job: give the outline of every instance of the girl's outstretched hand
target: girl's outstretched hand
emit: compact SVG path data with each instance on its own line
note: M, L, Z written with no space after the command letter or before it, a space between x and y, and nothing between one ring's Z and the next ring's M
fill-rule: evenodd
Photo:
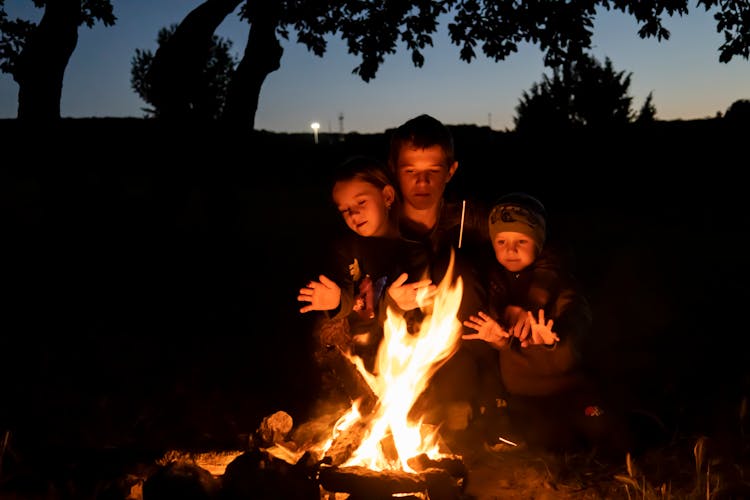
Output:
M341 291L338 285L324 275L319 275L319 281L310 281L307 286L300 289L297 299L300 302L309 302L309 304L299 309L301 313L318 310L320 311L332 310L339 306L341 295Z

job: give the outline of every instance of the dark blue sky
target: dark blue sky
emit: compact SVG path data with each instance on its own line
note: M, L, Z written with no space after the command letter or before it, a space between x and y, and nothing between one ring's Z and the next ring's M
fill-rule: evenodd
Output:
M381 132L425 111L450 124L490 125L494 129L513 128L514 109L523 93L546 72L541 53L535 46L522 46L519 52L498 63L482 57L469 64L459 60L458 48L449 42L443 22L433 48L425 52L425 66L415 69L404 51L388 57L373 80L366 84L351 72L358 62L338 39L331 40L327 54L320 59L295 42L286 42L281 69L271 74L263 85L255 128L281 132L311 131L310 122L318 121L322 132L340 130L364 133ZM725 111L737 99L750 98L750 61L736 57L728 64L720 63L718 49L722 41L711 15L691 5L691 15L666 20L672 35L669 41L640 40L634 20L618 12L604 12L596 19L593 54L601 61L609 57L617 71L632 72L630 93L634 98L633 108L637 111L651 91L659 120L705 118ZM63 117L142 116L143 101L130 89L130 64L136 48L155 50L158 29L179 21L202 0L113 0L117 24L109 29L100 24L80 29L78 46L66 71L61 108ZM18 87L9 75L0 73L0 118L16 117ZM233 52L243 52L248 26L239 22L236 13L229 16L217 34L233 41ZM10 16L38 19L41 14L29 0L6 0L6 9Z

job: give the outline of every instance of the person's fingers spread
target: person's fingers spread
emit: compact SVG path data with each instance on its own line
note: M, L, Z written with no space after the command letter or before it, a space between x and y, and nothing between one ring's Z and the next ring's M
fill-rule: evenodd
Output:
M527 317L525 321L528 322L533 325L536 325L536 320L531 312L532 311L527 311Z
M526 340L531 330L531 325L530 321L524 321L522 326L521 329L521 333L519 338L522 340Z
M407 273L403 273L392 283L391 287L399 287L403 285L406 281L408 279L408 275Z
M411 283L408 285L412 287L415 289L428 287L433 282L429 279L426 279Z

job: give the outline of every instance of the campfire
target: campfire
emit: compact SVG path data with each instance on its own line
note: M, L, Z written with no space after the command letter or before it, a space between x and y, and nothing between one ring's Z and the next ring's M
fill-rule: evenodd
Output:
M468 473L461 457L454 455L441 439L438 426L425 422L415 403L428 386L433 375L458 349L462 329L457 314L464 286L460 277L453 282L453 258L445 277L432 295L422 294L418 298L424 317L417 332L410 332L403 317L388 309L383 336L372 372L368 371L361 358L339 349L338 359L347 365L341 371L358 379L351 386L360 395L348 398L350 406L338 407L294 429L292 417L282 410L265 417L249 442L249 451L218 455L214 454L194 455L183 459L216 476L223 476L224 489L243 491L269 490L278 495L284 490L293 492L295 498L350 498L385 498L398 497L451 499L460 497L465 488ZM199 474L192 467L182 470L174 456L166 456L162 462L173 467L165 477L172 482ZM210 481L204 477L199 488L205 489Z
M322 488L329 491L384 496L405 493L416 493L441 488L443 498L446 491L460 489L466 474L461 458L453 455L441 441L438 427L424 423L423 416L413 414L414 404L427 387L432 376L457 350L461 333L457 312L462 298L462 282L460 277L452 283L453 260L447 273L432 297L419 297L425 316L417 333L409 333L405 319L389 310L384 327L384 337L379 348L373 372L368 371L359 357L346 353L342 353L366 384L364 394L353 402L350 408L340 416L322 441L299 447L293 443L278 442L266 449L267 453L293 464L306 455L319 461L318 479Z

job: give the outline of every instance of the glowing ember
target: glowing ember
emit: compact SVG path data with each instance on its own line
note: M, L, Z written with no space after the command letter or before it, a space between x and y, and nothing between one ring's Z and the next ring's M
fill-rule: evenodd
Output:
M422 453L435 460L446 455L439 448L436 429L408 418L409 413L417 399L427 387L432 376L457 350L461 332L461 325L457 315L462 296L462 283L460 276L452 286L453 255L446 276L437 288L431 306L422 308L426 315L417 334L409 334L405 319L388 310L383 339L377 355L375 374L366 371L361 359L354 356L350 358L379 400L367 418L362 441L343 466L360 466L375 470L399 470L414 472L406 461ZM338 434L356 424L361 425L363 421L356 401L351 409L336 423L332 439L321 448L325 452Z

